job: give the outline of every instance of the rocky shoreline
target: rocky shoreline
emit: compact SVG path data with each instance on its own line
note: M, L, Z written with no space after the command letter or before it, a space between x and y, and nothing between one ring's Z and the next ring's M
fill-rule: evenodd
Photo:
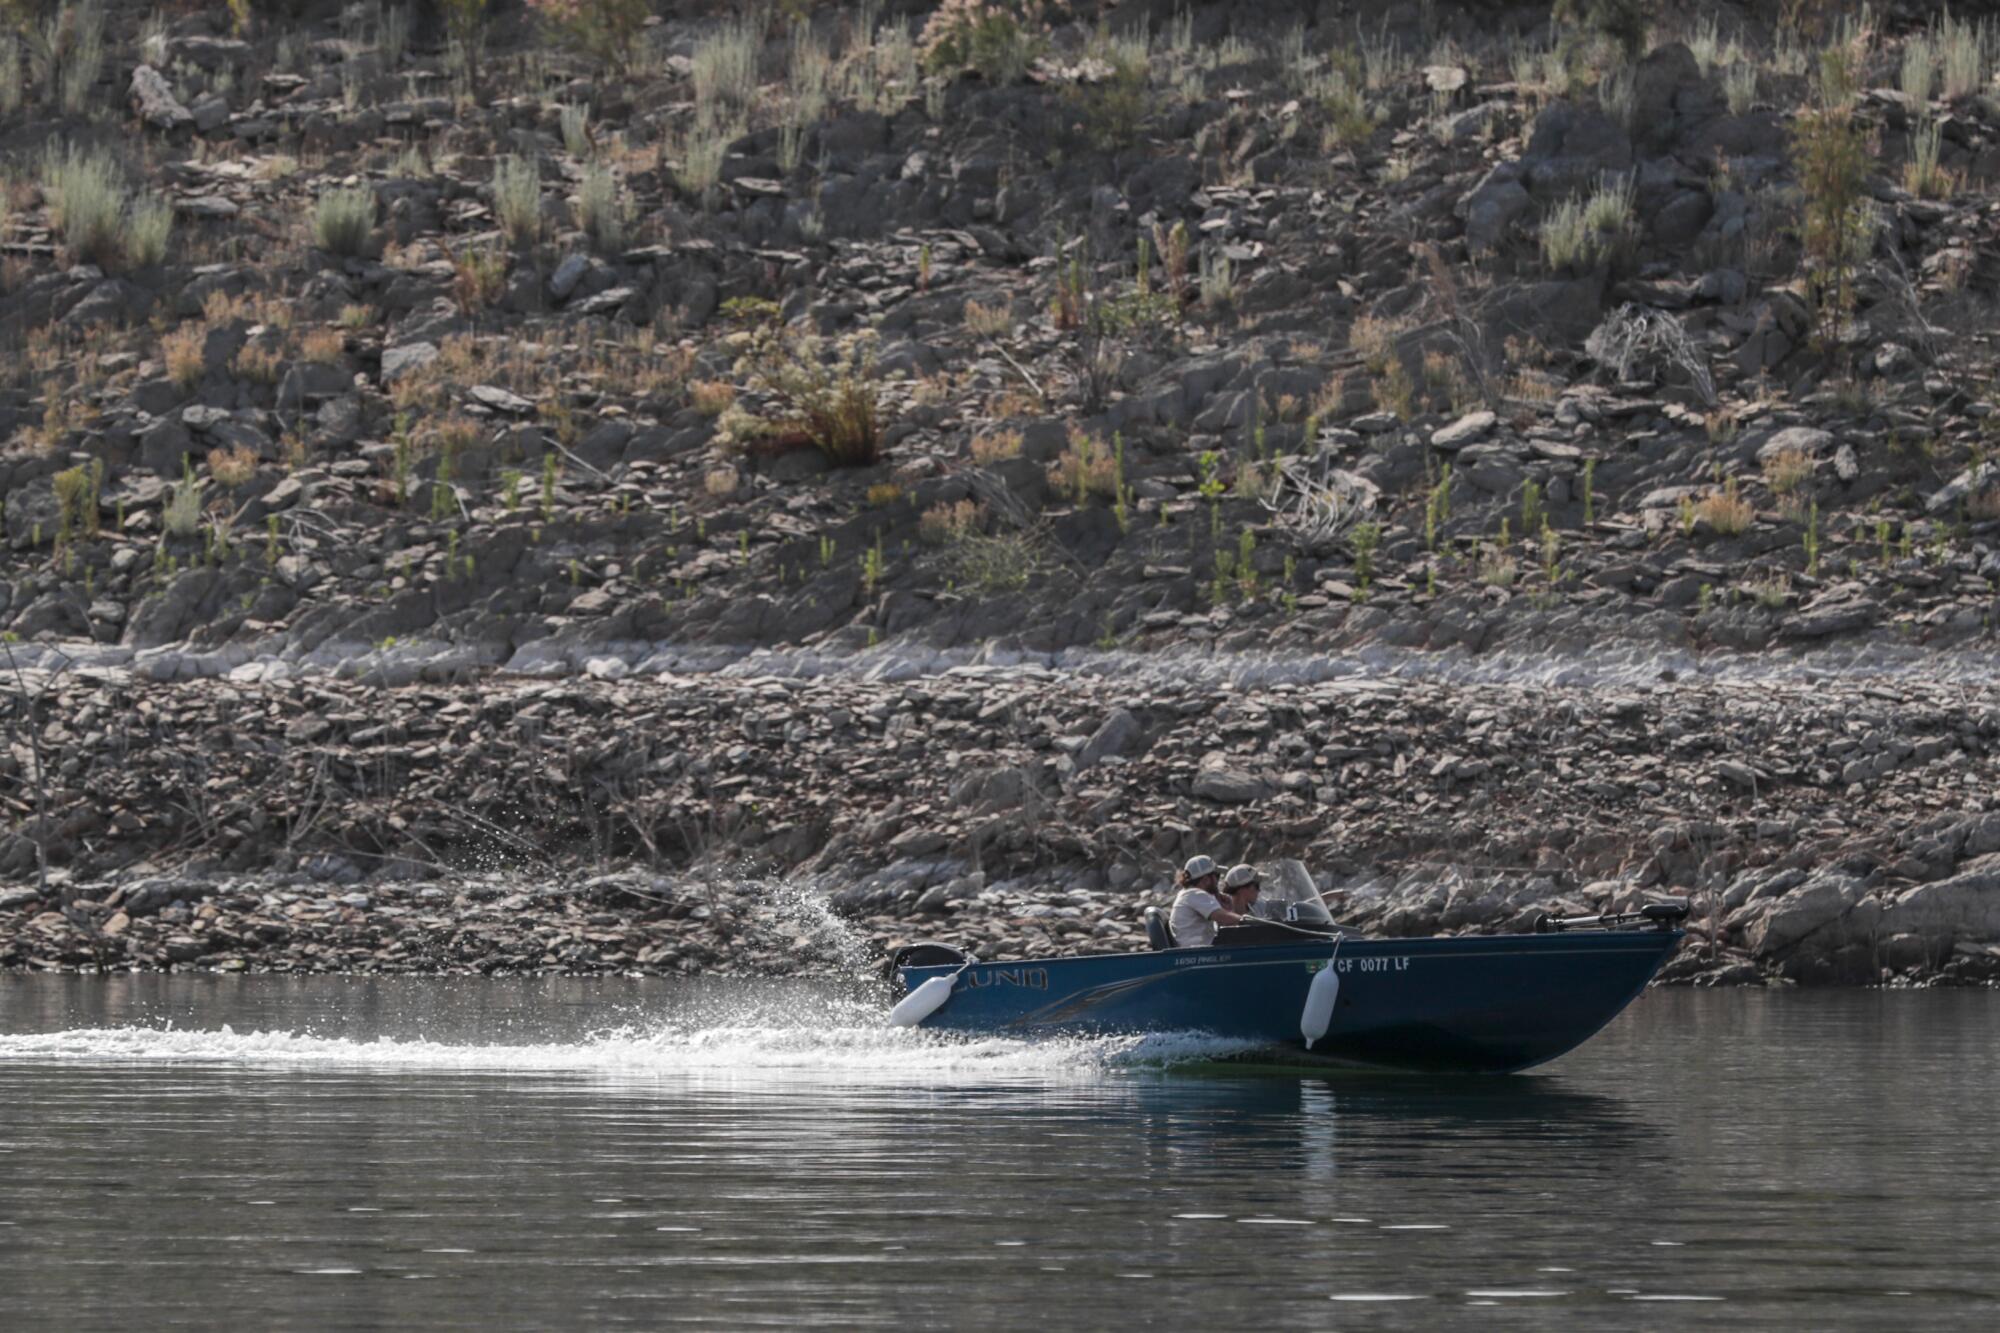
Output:
M0 93L0 967L351 971L782 971L928 934L993 953L1130 944L1181 856L1253 859L1339 895L1355 925L1395 935L1517 928L1537 913L1688 895L1695 917L1671 981L1877 984L1987 983L2000 976L1999 670L2000 526L1991 183L2000 176L2000 37L1921 7L1613 28L1605 6L1164 4L802 6L785 22L628 5L615 43L565 43L567 6L468 5L454 28L427 7L299 2L285 23L113 3L61 8L48 52ZM0 75L14 67L35 36L0 24Z
M14 884L33 884L41 832L61 850L49 892L0 891L0 966L330 970L785 971L837 962L851 969L893 941L934 936L993 954L1137 945L1143 905L1164 900L1170 867L1194 851L1258 861L1333 894L1357 928L1394 935L1522 929L1542 910L1583 913L1665 895L1692 899L1690 942L1669 979L1867 983L1985 982L2000 975L2000 803L2000 689L1918 683L1659 683L1645 690L1362 679L1252 688L1135 682L1027 667L963 667L923 679L686 676L615 681L489 679L475 686L383 688L333 680L163 684L78 673L52 679L43 739L59 753L44 815L0 836L0 867Z

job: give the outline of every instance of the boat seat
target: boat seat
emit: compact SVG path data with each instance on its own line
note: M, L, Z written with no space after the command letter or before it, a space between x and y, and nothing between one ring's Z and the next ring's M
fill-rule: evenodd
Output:
M1174 946L1165 916L1158 906L1150 906L1145 909L1143 916L1147 936L1152 949L1157 951L1170 949Z

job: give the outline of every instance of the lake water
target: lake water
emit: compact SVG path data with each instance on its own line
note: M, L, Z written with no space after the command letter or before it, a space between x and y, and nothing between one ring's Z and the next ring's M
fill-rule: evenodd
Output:
M0 1327L768 1326L1107 1327L1156 1322L1324 1327L1991 1327L2000 1316L1999 994L1654 992L1583 1049L1532 1076L1456 1080L1248 1075L1212 1063L1197 1040L954 1044L879 1028L881 1008L811 983L0 977Z

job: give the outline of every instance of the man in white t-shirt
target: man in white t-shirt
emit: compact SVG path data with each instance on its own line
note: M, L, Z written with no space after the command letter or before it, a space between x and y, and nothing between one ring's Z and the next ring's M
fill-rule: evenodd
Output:
M1238 866L1230 872L1230 879L1248 882L1248 902L1219 884L1220 871L1211 857L1197 856L1188 861L1178 879L1182 887L1173 904L1169 924L1175 947L1206 947L1214 943L1218 926L1236 924L1243 919L1258 890L1255 874L1248 866ZM1247 877L1237 872L1248 872Z

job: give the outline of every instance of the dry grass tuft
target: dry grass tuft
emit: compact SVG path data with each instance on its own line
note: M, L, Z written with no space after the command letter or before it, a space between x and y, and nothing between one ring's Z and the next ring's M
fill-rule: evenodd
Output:
M698 413L711 418L718 417L736 402L737 392L736 387L724 380L692 381L688 386L689 403Z
M1814 474L1815 461L1809 452L1802 450L1784 450L1766 460L1763 466L1763 474L1767 485L1774 495L1784 496L1793 492Z
M1720 490L1711 492L1695 504L1695 517L1721 536L1737 536L1748 530L1755 517L1754 507L1739 495L1736 482L1732 479Z
M185 326L171 331L164 335L161 342L162 353L169 377L176 387L184 393L192 392L199 383L205 371L205 357L206 329L201 327Z
M984 530L985 507L967 498L952 504L940 503L925 511L919 521L919 535L921 540L933 545L941 545L962 540L969 535Z
M233 489L249 481L254 475L259 461L256 452L246 446L208 450L206 461L210 475L222 487Z
M975 463L985 466L1007 459L1019 457L1023 442L1023 436L1019 430L999 430L978 434L971 440L970 453Z

